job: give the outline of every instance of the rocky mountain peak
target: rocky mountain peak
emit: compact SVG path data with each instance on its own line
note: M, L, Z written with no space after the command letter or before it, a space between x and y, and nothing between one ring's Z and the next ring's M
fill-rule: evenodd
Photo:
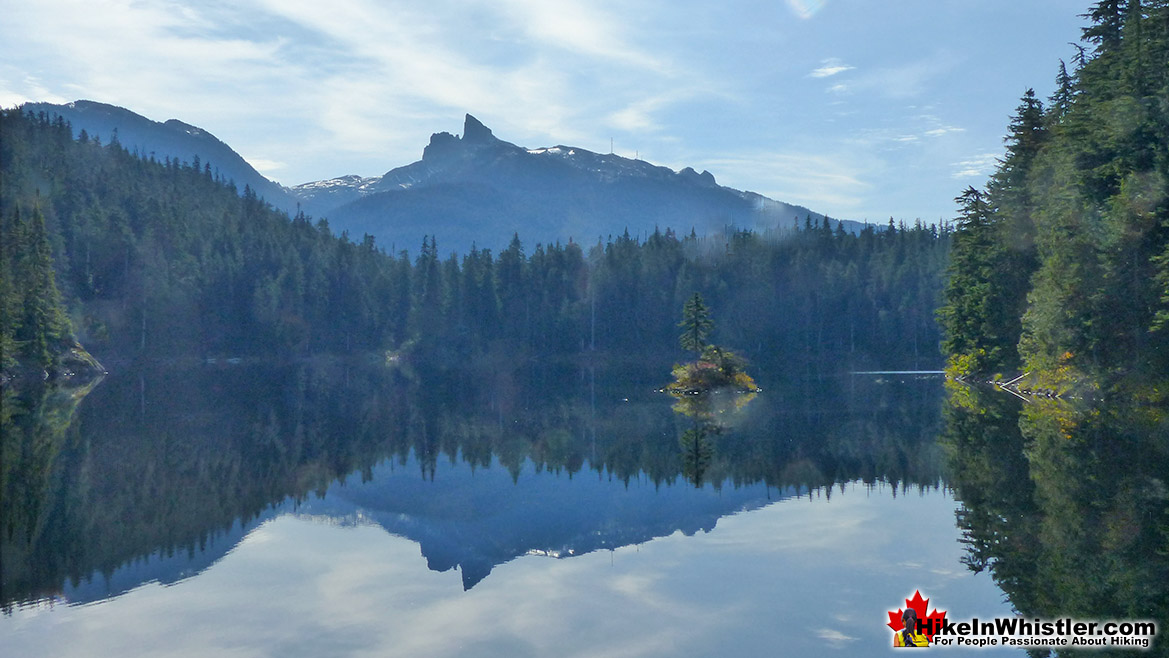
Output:
M465 115L465 120L462 139L466 142L480 143L494 141L496 140L491 130L469 113Z
M424 148L422 160L426 162L431 162L442 159L446 156L459 151L460 139L448 132L440 132L432 134L428 145Z

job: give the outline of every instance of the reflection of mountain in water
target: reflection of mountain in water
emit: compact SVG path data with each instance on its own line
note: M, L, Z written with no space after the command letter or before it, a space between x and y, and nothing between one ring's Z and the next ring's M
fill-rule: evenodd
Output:
M466 463L442 464L432 482L418 477L415 462L402 469L384 465L373 470L374 480L360 484L333 485L324 499L306 502L299 510L303 513L375 524L394 534L418 542L430 569L441 571L459 567L467 590L486 577L495 566L525 554L565 557L640 543L680 531L687 535L712 530L720 517L763 506L780 495L762 484L716 490L712 487L656 486L644 478L627 483L601 475L583 473L571 478L567 474L535 473L530 462L515 482L507 470L498 467L473 472ZM783 493L784 498L796 493L792 490Z
M290 512L377 525L418 542L432 569L459 567L468 588L486 576L495 565L528 553L564 556L643 542L658 536L712 529L720 517L764 505L766 501L856 480L936 487L940 481L940 454L932 442L937 430L940 388L935 381L883 386L870 379L833 381L817 386L774 387L755 401L742 421L717 437L701 489L685 481L679 439L690 422L671 412L671 398L650 391L661 382L630 383L627 373L547 370L433 375L424 383L381 368L338 363L295 366L198 368L179 372L147 371L111 376L85 400L72 423L53 428L56 451L9 481L4 501L2 604L63 595L70 601L96 600L150 581L170 583L207 568L267 518Z
M217 562L248 536L250 532L278 514L276 510L270 510L247 522L238 521L226 530L213 532L201 540L197 547L193 546L178 550L159 549L147 555L139 556L111 571L102 572L96 571L76 581L70 579L64 584L60 597L68 603L79 604L94 602L120 595L146 583L172 584L199 574Z

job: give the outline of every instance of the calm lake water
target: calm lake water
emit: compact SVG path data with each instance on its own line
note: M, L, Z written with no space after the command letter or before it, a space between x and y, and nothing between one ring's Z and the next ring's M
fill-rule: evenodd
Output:
M888 654L892 640L888 617L918 590L954 620L1011 616L1165 619L1169 588L1169 497L1165 421L1154 412L1085 410L969 389L946 390L938 375L872 373L772 384L754 398L727 396L705 405L655 392L665 380L630 372L551 367L438 374L332 362L291 366L219 365L118 373L87 391L7 394L5 423L1 644L4 656L842 656ZM1027 655L1021 651L938 649L956 655Z

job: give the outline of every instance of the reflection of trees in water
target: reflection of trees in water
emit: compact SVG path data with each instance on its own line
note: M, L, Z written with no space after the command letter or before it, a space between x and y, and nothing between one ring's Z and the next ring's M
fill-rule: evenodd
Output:
M78 581L144 555L195 553L208 541L254 519L287 497L300 502L350 474L368 481L376 465L388 459L396 468L414 458L421 478L436 478L441 460L467 462L474 468L504 466L518 479L526 468L571 476L586 471L627 483L641 478L666 487L683 478L719 487L763 482L776 489L815 489L856 480L936 486L940 474L933 446L939 410L936 384L903 387L831 382L816 389L777 386L739 412L713 409L710 418L738 416L734 430L720 434L716 451L706 431L695 434L691 451L681 438L695 420L675 413L650 384L629 384L625 374L552 367L465 373L411 373L330 361L296 365L149 370L110 377L90 394L72 422L45 424L53 459L8 460L9 450L39 451L46 441L10 441L5 427L4 570L3 604L58 592L67 578Z
M51 478L61 453L79 448L78 432L73 423L77 406L101 380L100 376L79 387L64 387L38 382L19 390L6 386L2 391L3 399L0 403L0 555L0 604L10 601L10 593L27 589L37 572L52 570L52 556L41 555L35 550L38 537L53 530L46 526L46 511L61 483Z
M1021 614L1049 618L1068 616L1097 619L1169 619L1169 429L1162 410L1123 405L1078 408L1058 402L1036 401L1025 405L1009 396L963 387L952 390L945 412L944 439L951 484L961 504L957 517L967 545L966 563L974 572L988 569ZM1154 655L1169 655L1169 645L1163 639Z
M682 461L682 475L696 487L702 487L708 470L713 462L716 451L716 438L740 418L745 408L756 396L754 392L744 393L729 389L711 392L695 393L687 391L670 391L676 402L672 405L673 410L691 420L693 426L683 431L679 439Z
M696 423L694 427L683 432L679 440L682 453L682 475L697 487L702 487L706 473L714 457L715 449L714 435L717 434L717 426L710 424Z

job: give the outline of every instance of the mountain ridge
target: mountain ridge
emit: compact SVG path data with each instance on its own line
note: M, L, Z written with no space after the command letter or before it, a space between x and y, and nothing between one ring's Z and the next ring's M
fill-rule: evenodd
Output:
M764 231L789 228L792 221L810 217L819 222L825 216L804 207L719 185L712 173L687 167L677 171L653 163L561 144L549 147L527 148L502 140L471 114L465 114L462 137L446 132L433 133L419 160L390 170L380 177L349 176L292 187L309 213L328 217L332 227L355 235L372 234L383 244L395 248L416 243L425 235L437 236L439 244L460 251L476 246L500 249L514 233L530 244L570 241L593 242L628 231L646 235L664 228L715 235L731 228ZM859 232L865 224L845 220L846 231Z
M286 188L266 178L227 144L207 130L173 118L161 122L152 120L123 107L89 100L78 100L65 104L27 103L19 107L25 114L45 112L48 116L58 116L70 124L76 139L83 130L92 138L97 137L107 144L115 139L124 147L145 159L153 158L162 161L168 158L191 165L197 157L201 166L210 166L212 171L228 181L233 181L242 195L245 187L249 187L260 197L274 206L291 214L296 212L297 200Z
M69 104L27 103L20 110L58 116L71 124L75 138L83 131L108 143L114 139L140 157L200 163L243 191L245 186L280 210L327 219L333 231L358 239L367 233L388 249L414 248L426 236L435 237L443 249L464 252L475 246L502 249L514 233L528 245L573 241L590 244L627 231L640 236L665 228L705 235L720 234L728 229L785 230L808 216L818 222L826 216L803 207L720 185L712 173L687 167L677 171L642 160L567 145L527 148L503 140L471 114L465 114L462 135L434 132L418 160L370 178L352 174L285 187L265 178L241 156L207 130L176 119L157 122L122 107L82 99ZM856 233L866 225L844 219L844 229Z

